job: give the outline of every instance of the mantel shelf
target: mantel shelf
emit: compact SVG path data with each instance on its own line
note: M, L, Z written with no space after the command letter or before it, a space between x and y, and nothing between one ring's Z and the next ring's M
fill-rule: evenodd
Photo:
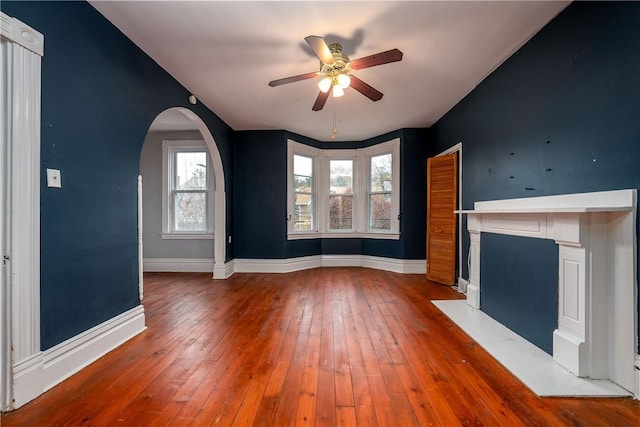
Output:
M508 214L531 213L580 213L603 212L613 212L630 211L634 208L630 206L628 207L582 207L560 208L534 208L512 209L486 209L464 210L455 210L454 213L459 214Z

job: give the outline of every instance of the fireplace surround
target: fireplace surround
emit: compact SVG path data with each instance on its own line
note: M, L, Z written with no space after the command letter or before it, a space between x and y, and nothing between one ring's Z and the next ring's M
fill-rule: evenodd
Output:
M576 376L597 379L609 379L626 389L635 393L639 376L635 368L638 334L637 285L637 250L636 231L637 195L635 189L474 202L474 210L457 212L468 215L467 228L470 234L470 275L467 287L467 303L474 309L481 309L480 233L493 233L554 240L559 247L558 274L558 327L553 333L553 359Z

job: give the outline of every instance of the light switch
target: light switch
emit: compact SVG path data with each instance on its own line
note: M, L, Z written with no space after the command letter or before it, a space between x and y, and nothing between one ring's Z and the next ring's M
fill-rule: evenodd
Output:
M47 169L47 186L50 187L61 188L61 177L60 170L54 169Z

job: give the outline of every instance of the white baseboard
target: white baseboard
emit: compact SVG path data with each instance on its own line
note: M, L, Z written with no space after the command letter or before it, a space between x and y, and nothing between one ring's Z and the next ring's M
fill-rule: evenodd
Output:
M13 403L10 409L16 409L30 401L44 392L42 379L43 363L43 353L39 352L30 357L13 365L14 374Z
M145 258L143 262L143 271L148 272L214 272L214 259L168 258Z
M245 259L237 258L232 261L234 272L269 273L284 273L319 267L364 267L406 274L424 274L426 271L426 260L407 260L361 255L315 255L311 256L283 259Z
M241 273L285 273L307 269L321 267L323 262L320 255L313 256L283 259L243 259L237 258L233 260L234 264L234 272Z
M226 279L233 275L234 271L234 264L235 266L234 259L222 265L216 264L214 265L213 276L214 279Z
M458 292L465 294L467 290L467 287L469 283L469 281L461 277L458 277L457 288Z
M407 260L361 255L315 255L311 256L282 259L247 259L237 258L222 265L214 264L214 260L204 259L180 259L148 258L144 259L144 272L213 272L213 279L225 279L236 273L284 273L319 267L337 267L341 266L358 267L365 267L406 274L426 274L426 260Z
M14 410L53 387L96 360L146 329L144 309L142 304L82 333L28 359L14 366L15 375L14 390Z

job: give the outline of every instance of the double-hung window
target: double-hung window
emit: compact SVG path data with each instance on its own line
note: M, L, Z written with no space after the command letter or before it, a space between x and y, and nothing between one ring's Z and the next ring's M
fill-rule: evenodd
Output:
M295 154L293 158L293 227L295 231L312 231L316 229L314 202L315 197L314 162L314 157Z
M371 230L391 230L392 203L393 189L392 184L393 180L392 153L370 156L369 161L368 199L368 228Z
M213 173L209 154L204 141L163 141L163 224L162 237L166 239L194 239L213 238Z
M399 139L361 149L321 150L292 141L288 142L288 226L287 231L288 239L359 237L383 239L399 239L399 167L400 163L399 148Z
M331 151L326 157L325 165L327 169L328 184L325 187L328 212L326 216L326 230L329 232L335 232L354 231L357 221L355 216L357 209L354 203L355 196L356 172L357 158L348 158L347 156L336 154L336 151Z

